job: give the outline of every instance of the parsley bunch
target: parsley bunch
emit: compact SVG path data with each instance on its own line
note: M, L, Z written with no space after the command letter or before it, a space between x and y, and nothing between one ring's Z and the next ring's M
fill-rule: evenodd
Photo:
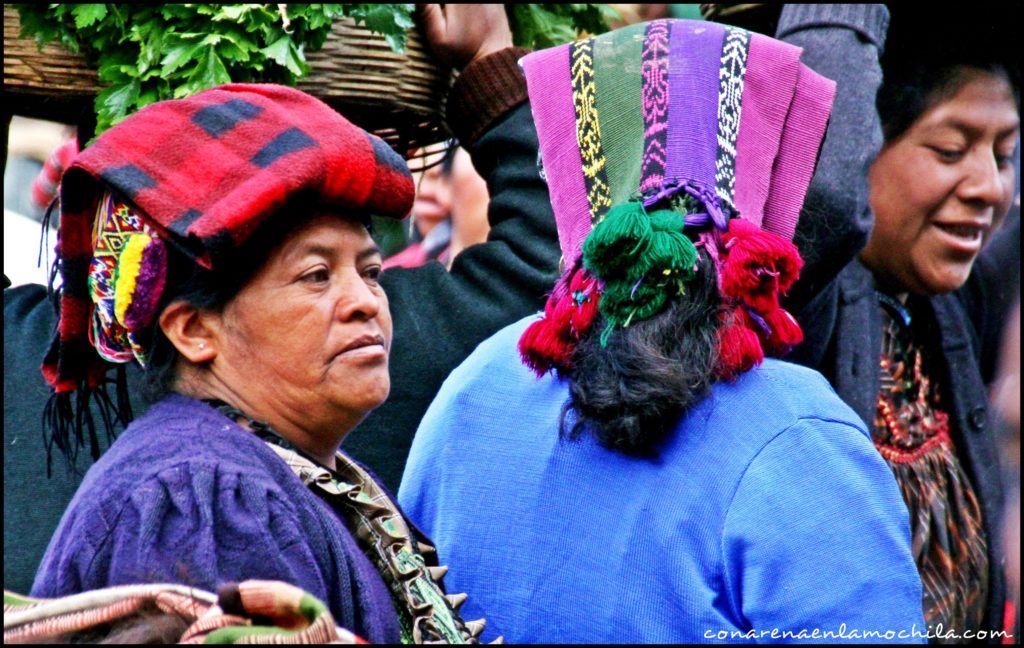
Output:
M608 31L609 23L621 19L619 13L608 4L512 4L506 5L515 44L535 50L559 45L572 41L580 34L585 33L595 35Z
M291 85L310 72L304 53L322 48L337 17L350 17L373 32L382 34L395 52L404 51L407 30L414 26L415 4L17 4L23 37L34 36L40 47L55 40L72 52L81 53L97 68L100 81L109 85L96 96L97 135L150 102L185 97L204 89L230 82L272 82ZM572 40L580 30L596 34L607 30L606 19L618 17L607 5L580 4L554 5L510 5L510 16L516 44L539 49Z

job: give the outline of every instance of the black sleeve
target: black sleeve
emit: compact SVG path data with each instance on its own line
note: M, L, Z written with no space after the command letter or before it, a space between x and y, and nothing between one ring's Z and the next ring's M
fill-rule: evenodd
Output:
M786 301L787 307L797 313L835 280L838 274L866 244L873 224L867 181L868 170L882 144L882 132L874 100L882 78L879 62L888 25L889 12L884 5L787 5L781 12L776 38L803 48L802 62L837 84L836 97L818 163L807 194L795 235L795 241L805 262L801 277Z
M467 248L455 260L449 273L436 261L413 269L396 268L387 270L382 278L394 322L394 338L391 355L391 396L345 440L344 449L374 470L391 490L397 490L408 450L419 422L447 375L481 342L499 329L543 307L545 295L556 282L560 255L554 218L546 185L537 171L538 141L529 105L523 102L502 117L469 148L474 166L486 180L491 197L488 213L491 229L486 243Z
M1005 325L1011 309L1020 299L1020 211L1018 206L1011 211L1002 227L995 233L980 254L965 285L956 293L972 322L975 334L976 350L980 357L980 365L983 381L988 385L995 378Z

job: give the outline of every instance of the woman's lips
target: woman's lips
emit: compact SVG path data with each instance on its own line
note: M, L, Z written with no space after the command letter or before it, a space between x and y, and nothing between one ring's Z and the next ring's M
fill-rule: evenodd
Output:
M344 351L337 356L340 358L355 359L359 358L386 357L386 352L383 344L375 344L364 346Z
M353 340L338 353L337 357L352 358L364 358L380 356L386 357L386 350L384 344L384 338L380 335L363 335Z
M976 253L980 251L987 226L975 224L957 224L935 223L933 225L943 238L948 246L965 253Z
M418 217L422 219L431 220L440 220L448 215L441 204L433 200L417 198L414 203L412 212L414 217Z

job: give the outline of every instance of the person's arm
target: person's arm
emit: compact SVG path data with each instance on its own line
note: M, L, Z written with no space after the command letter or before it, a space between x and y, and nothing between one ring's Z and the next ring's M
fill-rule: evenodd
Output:
M434 5L427 5L424 16L426 37L440 57L463 69L450 94L447 108L448 122L489 187L488 219L491 227L487 242L465 251L446 274L440 265L385 273L383 280L396 321L396 338L413 338L416 344L445 344L447 352L462 359L482 340L502 326L542 306L544 295L556 281L559 255L557 232L546 186L537 169L538 143L527 99L526 83L517 63L527 50L511 47L511 36L502 6L448 5L443 12Z
M816 5L786 4L781 13L775 37L804 49L801 61L820 74L837 82L836 95L826 135L795 234L795 241L805 262L801 278L787 299L786 306L796 313L832 283L836 276L866 244L873 224L866 173L882 145L882 133L875 100L882 76L879 60L884 46L889 16L885 5L827 4Z
M184 584L215 592L223 582L253 579L285 581L302 588L326 603L337 600L313 548L314 542L303 529L294 506L284 500L276 487L262 479L211 467L205 470L189 464L173 468L137 484L127 493L120 489L120 502L111 497L96 497L96 488L88 493L98 501L76 500L66 514L48 548L32 589L32 595L50 598L109 586L163 582Z
M464 69L450 95L448 108L449 122L471 155L473 165L487 182L490 199L488 214L491 229L486 242L463 250L447 272L441 263L429 263L418 268L385 270L381 282L388 296L394 323L394 340L390 358L392 383L390 398L347 437L343 449L371 467L391 489L397 489L409 447L419 421L447 375L482 341L504 326L542 308L545 296L557 279L560 254L556 227L547 189L537 167L539 146L523 78L516 61L525 51L504 47L476 59ZM446 5L448 18L462 12L497 10L505 20L502 5Z
M895 479L863 429L847 423L817 418L804 418L775 437L753 458L737 488L724 523L722 551L730 603L755 632L839 632L842 624L850 631L883 633L875 636L846 637L845 642L874 643L885 641L924 643L922 638L897 633L925 632L921 601L921 582L912 556L908 514ZM756 638L757 643L800 640L800 634L791 638L767 635ZM807 642L832 643L844 638L820 635L803 637Z
M1018 206L1012 210L1006 221L984 248L977 259L967 282L956 294L971 319L977 338L981 372L985 384L989 384L994 378L1005 326L1011 309L1020 298L1020 212Z

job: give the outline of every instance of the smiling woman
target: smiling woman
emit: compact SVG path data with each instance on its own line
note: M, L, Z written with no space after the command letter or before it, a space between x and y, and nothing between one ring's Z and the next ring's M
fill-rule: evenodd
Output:
M1019 138L1019 67L1011 16L1003 6L978 6L952 20L934 21L925 28L916 9L896 8L886 35L887 11L881 5L785 6L778 34L803 48L810 66L837 80L839 91L817 171L805 202L796 239L807 264L789 302L807 336L790 358L820 370L871 430L874 445L895 476L908 512L915 560L922 583L922 607L926 623L959 633L1001 631L1005 604L999 524L1003 496L986 396L1008 311L1019 292L1020 214L1008 217L1014 186L1013 154ZM849 12L862 12L868 19L857 25Z
M966 428L982 432L984 405L964 408L965 383L992 378L939 349L949 344L953 326L940 305L927 299L962 291L958 301L970 308L963 314L975 322L994 321L997 330L1005 311L1013 281L1004 268L1019 264L1019 255L999 253L1005 246L995 246L971 285L967 285L983 248L1007 215L1014 194L1015 170L1011 161L1019 139L1019 72L988 45L912 61L896 52L882 61L887 75L878 100L885 142L867 177L876 224L859 259L872 273L878 291L882 321L881 381L876 401L875 442L901 484L909 511L923 589L925 620L952 628L982 629L993 624L1002 595L1001 561L994 523L997 482L986 477L990 466L968 463L968 456L979 454L976 436L966 437L954 408L970 409ZM915 46L923 37L911 37L898 21L893 30L900 46ZM1008 232L1015 231L1019 250L1019 216ZM943 367L943 354L953 361ZM973 335L985 337L981 326Z
M931 94L932 104L903 131L897 134L890 127L887 141L868 175L877 225L861 258L882 282L895 293L938 294L954 291L963 285L983 244L1008 211L1014 190L1013 154L1019 135L1019 117L1013 89L1004 70L957 66L945 71L949 79Z

